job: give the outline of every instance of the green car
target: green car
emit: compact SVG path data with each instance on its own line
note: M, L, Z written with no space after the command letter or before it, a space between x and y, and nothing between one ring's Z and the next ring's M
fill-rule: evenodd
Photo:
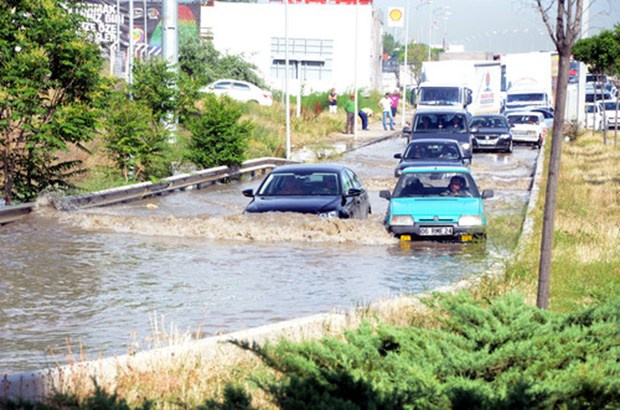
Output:
M468 168L457 166L436 166L405 167L392 193L386 190L380 192L380 196L390 201L384 223L389 232L403 240L422 239L448 239L466 242L478 237L484 238L487 221L484 210L483 200L494 196L493 190L484 190L481 194Z

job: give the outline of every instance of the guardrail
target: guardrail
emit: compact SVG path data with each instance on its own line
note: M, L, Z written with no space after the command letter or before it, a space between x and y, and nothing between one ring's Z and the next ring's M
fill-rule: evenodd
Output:
M296 162L280 158L261 158L246 161L238 168L231 168L224 166L217 167L186 174L178 175L166 178L156 183L148 182L110 189L81 195L69 196L53 202L53 204L57 209L65 211L102 206L144 199L153 196L166 194L176 191L191 188L199 189L220 181L245 175L253 177L257 174L263 174L267 171L281 165L290 164ZM0 225L16 221L31 213L35 209L36 203L26 203L14 206L0 207Z

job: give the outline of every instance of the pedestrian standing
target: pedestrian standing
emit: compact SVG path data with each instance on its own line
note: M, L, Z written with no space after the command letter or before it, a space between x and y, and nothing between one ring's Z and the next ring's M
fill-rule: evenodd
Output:
M392 102L391 104L391 108L392 116L396 116L400 97L401 96L400 92L397 88L391 95L390 93L390 98Z
M390 123L389 125L391 130L394 130L395 123L394 122L391 109L392 101L389 93L385 93L384 97L378 102L378 106L382 109L382 122L384 130L388 130L387 129L386 119L389 118Z
M334 88L332 88L329 93L328 96L328 100L329 112L334 115L337 111L337 98L338 96Z
M345 134L353 134L354 129L355 113L355 94L350 94L349 99L344 105L344 109L346 113L346 119Z

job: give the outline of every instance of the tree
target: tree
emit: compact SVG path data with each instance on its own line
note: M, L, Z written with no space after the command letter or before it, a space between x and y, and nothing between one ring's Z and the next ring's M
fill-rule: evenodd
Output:
M403 46L397 41L394 38L390 33L383 33L383 53L389 56L393 56L398 54L398 52Z
M407 51L407 59L414 67L413 73L415 78L418 83L421 81L421 75L422 63L427 60L428 54L428 47L426 44L420 43L411 42L408 46Z
M104 126L103 137L106 149L119 168L125 181L144 181L154 177L156 178L168 176L170 172L170 164L166 157L168 149L168 133L158 117L152 113L151 109L145 101L136 99L130 99L125 83L119 83L108 95L104 117L102 122Z
M604 84L599 84L599 78L604 74L614 74L620 61L620 45L617 32L620 32L620 25L616 27L616 32L609 30L605 30L599 33L599 35L578 40L575 44L572 51L574 58L588 65L590 73L597 74L597 79L595 82L595 90L601 89L601 95L603 100L603 104L605 103ZM604 144L607 144L607 125L603 129L603 138ZM603 111L603 121L606 125L605 111ZM597 93L595 92L595 100Z
M193 163L204 168L223 165L236 166L245 160L244 154L248 137L252 130L252 124L248 121L240 121L242 113L238 103L225 96L219 98L212 94L207 94L204 100L206 109L202 112L189 116L185 124L187 129L192 133L188 157Z
M222 78L229 78L246 81L250 82L262 88L266 87L263 81L255 72L256 66L244 60L242 56L236 55L226 55L222 56L220 52L216 50L212 42L208 40L203 40L196 38L188 38L181 43L179 49L179 66L182 71L194 79L199 85L203 86Z
M57 0L40 1L32 0L5 0L0 3L0 136L2 143L0 150L0 160L4 201L9 206L14 198L24 201L32 200L42 190L50 186L68 186L66 179L74 170L79 161L60 161L58 154L72 144L79 148L94 135L97 114L93 104L99 80L99 71L102 65L100 48L88 41L80 25L83 17L71 12L63 1Z
M153 115L158 122L164 119L169 115L176 113L179 94L176 87L177 77L171 68L169 63L160 58L155 58L144 62L136 62L133 71L133 75L134 81L131 87L131 93L134 99L141 101L149 107Z
M546 27L558 53L559 58L558 77L556 87L554 110L555 115L552 132L550 157L545 200L540 258L537 300L537 306L544 309L548 308L550 287L551 256L553 244L554 220L562 145L568 80L570 65L571 51L581 31L583 0L557 0L557 12L555 20L555 27L551 22L549 13L556 1L552 1L547 5L543 5L543 0L536 0L536 4Z

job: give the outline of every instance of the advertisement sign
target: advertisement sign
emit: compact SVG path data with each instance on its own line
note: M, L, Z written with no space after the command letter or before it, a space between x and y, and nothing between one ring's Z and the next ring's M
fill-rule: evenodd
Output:
M387 27L404 27L404 7L388 7L387 20Z

